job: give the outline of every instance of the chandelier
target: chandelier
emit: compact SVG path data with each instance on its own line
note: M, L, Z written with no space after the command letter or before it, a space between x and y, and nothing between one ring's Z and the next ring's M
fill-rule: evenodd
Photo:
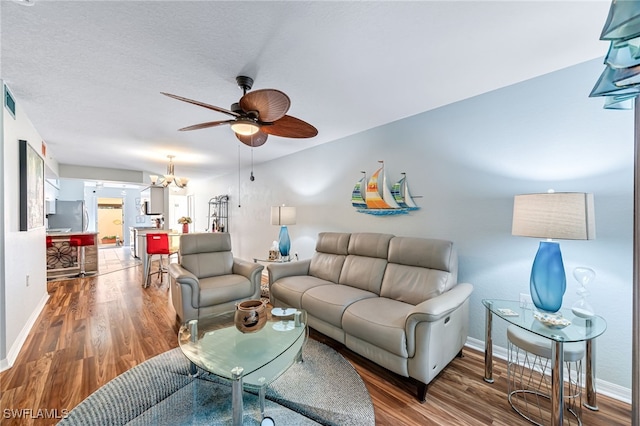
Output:
M174 169L173 159L176 156L172 155L167 155L167 158L169 158L169 162L167 166L167 173L160 179L158 175L150 175L151 183L154 186L162 186L167 187L172 183L180 188L185 188L187 185L189 180L188 178L180 177L175 176Z

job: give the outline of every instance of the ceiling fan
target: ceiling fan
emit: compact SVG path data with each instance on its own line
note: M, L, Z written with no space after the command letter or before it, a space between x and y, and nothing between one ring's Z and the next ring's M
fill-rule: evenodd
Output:
M255 147L263 145L266 141L269 135L292 138L310 138L316 136L318 132L316 128L302 120L286 114L290 106L290 99L285 93L274 89L261 89L247 93L252 87L254 79L244 76L236 76L237 85L243 90L243 95L237 103L232 104L230 109L223 108L164 92L162 94L175 99L196 105L232 116L232 119L207 122L193 125L178 130L185 131L201 129L229 124L236 136L241 142L249 146Z

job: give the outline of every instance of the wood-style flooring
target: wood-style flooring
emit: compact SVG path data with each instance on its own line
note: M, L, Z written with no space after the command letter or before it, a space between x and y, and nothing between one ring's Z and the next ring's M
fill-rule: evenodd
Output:
M61 416L114 377L150 358L177 346L178 324L167 297L167 277L164 284L156 282L146 289L141 288L142 267L138 266L93 277L61 281L56 287L28 337L13 367L0 374L0 425L55 425L58 420L45 417ZM391 373L350 351L336 342L312 330L311 337L331 346L351 362L362 377L371 395L378 425L529 425L511 409L506 398L506 365L499 360L494 363L494 384L486 384L483 379L484 365L482 353L464 348L464 357L456 359L430 384L425 404L420 404L415 397L415 383ZM595 426L630 425L630 405L598 394L599 412L583 409L583 424ZM29 417L18 419L11 416L20 413Z

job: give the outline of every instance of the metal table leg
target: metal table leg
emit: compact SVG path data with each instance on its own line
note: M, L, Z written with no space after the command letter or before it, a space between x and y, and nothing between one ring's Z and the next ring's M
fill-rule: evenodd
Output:
M489 306L486 310L485 335L485 367L484 380L489 383L493 383L494 381L492 374L492 319L493 315Z
M232 404L233 426L243 426L243 397L242 393L243 389L243 383L242 378L244 369L240 367L236 367L231 371L233 380L232 385Z
M551 404L551 426L562 426L563 424L564 399L563 395L564 391L563 372L564 359L563 346L563 342L554 340L552 343L552 381Z
M586 389L587 401L583 405L590 410L597 411L599 410L596 399L597 394L595 384L596 369L595 360L595 339L586 340L586 368Z

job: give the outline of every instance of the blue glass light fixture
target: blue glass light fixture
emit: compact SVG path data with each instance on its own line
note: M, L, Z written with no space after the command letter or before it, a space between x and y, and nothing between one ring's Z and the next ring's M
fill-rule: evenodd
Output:
M282 225L280 230L279 237L279 250L282 257L288 257L290 252L290 238L288 233L288 229L286 225Z
M534 305L540 310L552 313L556 312L561 309L563 297L566 290L566 276L559 243L550 241L541 241L532 266L530 281L530 292Z
M593 202L593 195L585 193L560 193L551 192L547 193L516 195L514 201L512 235L551 239L561 239L586 240L595 238L595 226ZM563 298L566 288L566 276L559 242L549 241L541 241L531 269L530 284L531 299L538 310L551 313L557 312L561 308Z
M287 225L292 225L296 223L296 208L282 205L283 206L276 206L271 208L271 225L281 225L278 244L281 257L284 259L289 259L291 243L288 231Z

